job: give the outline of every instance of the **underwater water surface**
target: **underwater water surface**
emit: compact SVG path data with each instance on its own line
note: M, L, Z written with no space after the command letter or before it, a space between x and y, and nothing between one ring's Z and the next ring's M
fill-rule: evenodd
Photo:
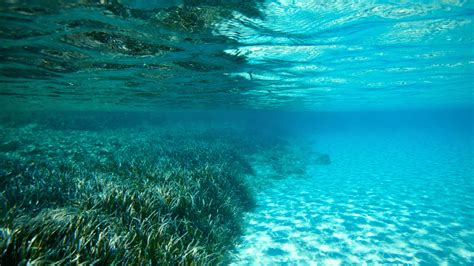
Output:
M143 1L133 0L40 1L0 0L0 265L72 264L109 265L334 265L358 264L469 265L474 264L474 26L474 5L472 1L394 1L204 0Z

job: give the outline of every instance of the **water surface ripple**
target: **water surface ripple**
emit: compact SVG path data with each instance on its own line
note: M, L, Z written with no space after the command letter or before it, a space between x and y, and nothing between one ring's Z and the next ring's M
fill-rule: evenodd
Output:
M325 1L258 0L254 1L155 1L145 3L141 1L3 1L0 5L0 90L2 105L12 108L79 108L92 109L103 108L118 109L157 108L312 109L350 109L355 107L384 108L468 105L472 103L473 41L473 29L472 22L474 6L470 1L437 1L393 3L379 3L375 1L338 1L329 3Z

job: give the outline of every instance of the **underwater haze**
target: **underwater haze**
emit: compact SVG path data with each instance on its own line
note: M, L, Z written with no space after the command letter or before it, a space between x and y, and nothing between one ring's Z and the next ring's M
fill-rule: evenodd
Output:
M461 0L425 1L214 0L82 0L40 0L36 1L0 0L0 265L84 264L89 265L341 265L352 264L474 265L474 2Z

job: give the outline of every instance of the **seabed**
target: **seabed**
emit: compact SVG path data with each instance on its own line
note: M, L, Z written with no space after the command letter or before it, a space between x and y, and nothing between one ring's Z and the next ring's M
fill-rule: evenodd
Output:
M474 170L474 164L465 159L473 154L468 135L458 134L447 142L446 133L431 129L428 134L408 129L393 134L392 130L353 131L349 139L345 133L299 134L274 130L256 130L255 125L244 123L211 123L207 121L182 121L166 118L139 119L125 116L133 125L124 124L111 115L109 120L92 116L43 113L3 120L1 134L1 215L0 244L2 265L66 263L89 264L172 264L301 265L314 264L337 265L346 263L403 264L419 263L444 264L473 260L474 216L470 203L474 202L472 186L466 178Z
M181 123L161 121L125 128L114 120L108 126L106 120L96 120L92 117L50 115L42 114L33 122L8 121L3 125L1 133L1 183L2 211L0 248L2 252L1 264L55 263L104 264L118 263L161 264L185 263L213 264L230 262L229 252L238 241L243 229L243 214L254 209L256 189L270 184L278 173L288 173L292 170L282 161L290 156L301 156L294 152L287 141L275 136L254 134L225 124L215 127L193 122ZM274 176L259 180L250 164L252 158L258 155L263 160L272 162L270 166L278 171ZM299 161L300 166L306 165L311 156Z

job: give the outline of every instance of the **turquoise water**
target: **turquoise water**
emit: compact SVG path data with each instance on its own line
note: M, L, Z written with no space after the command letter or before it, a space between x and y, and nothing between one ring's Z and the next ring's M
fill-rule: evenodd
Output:
M332 1L264 0L242 1L189 0L39 1L0 1L0 266L55 263L173 265L335 265L358 264L470 265L474 263L474 78L474 1Z
M296 265L319 264L329 265L350 264L412 264L435 265L467 265L473 262L474 224L474 186L472 175L474 169L472 127L464 127L455 121L440 123L427 123L425 119L409 119L388 113L382 125L366 115L352 115L358 122L356 126L346 119L331 117L335 121L347 126L327 125L325 132L314 134L315 144L313 149L331 154L332 164L322 166L314 165L303 175L286 179L259 194L258 201L262 203L255 212L246 217L249 225L237 252L238 259L234 265ZM395 127L387 126L396 123L404 122ZM461 118L462 113L453 114ZM370 129L365 127L368 120ZM436 114L427 114L434 118Z

